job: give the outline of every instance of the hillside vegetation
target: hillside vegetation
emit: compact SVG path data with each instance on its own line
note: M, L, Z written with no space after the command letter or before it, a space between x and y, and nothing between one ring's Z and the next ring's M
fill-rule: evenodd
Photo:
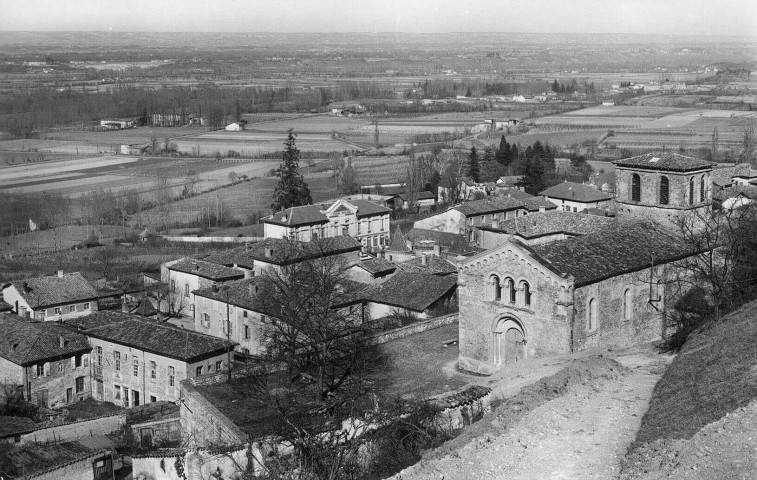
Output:
M664 467L676 457L675 451L680 449L680 440L691 440L703 427L747 406L757 398L757 326L755 310L757 302L751 302L701 331L691 335L682 349L655 387L648 411L644 416L636 440L629 450L624 471L628 478Z

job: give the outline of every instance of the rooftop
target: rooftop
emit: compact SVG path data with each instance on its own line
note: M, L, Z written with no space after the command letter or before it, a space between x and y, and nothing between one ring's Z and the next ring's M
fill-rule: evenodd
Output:
M521 217L499 222L497 229L490 225L479 227L483 230L506 234L513 234L528 239L536 238L547 235L559 233L574 235L584 235L592 233L612 224L615 220L609 217L579 213L560 211L550 211L535 213Z
M78 353L90 351L91 347L86 336L69 330L53 322L41 322L31 321L15 315L0 313L0 332L2 332L2 339L0 343L0 356L17 365L26 366L72 356Z
M78 272L64 273L62 276L56 275L13 281L12 284L32 309L48 307L98 299L98 293L88 281Z
M183 361L188 363L201 360L227 351L230 343L223 339L176 327L170 324L145 319L138 316L112 311L100 311L88 316L68 320L64 322L69 328L74 328L85 335L142 350L162 356Z
M387 251L398 252L411 252L411 248L409 248L401 231L398 227L392 237L391 243L387 247Z
M402 271L424 273L436 275L445 275L454 274L458 271L456 266L448 261L443 259L436 255L432 254L424 254L423 256L417 257L397 264L397 268ZM423 264L424 260L425 255L425 265Z
M371 302L380 303L419 312L423 312L434 303L443 297L457 286L457 275L440 276L426 273L410 272L399 272L382 284L372 286L359 293L360 299Z
M194 275L215 281L224 280L244 278L244 272L222 265L198 259L191 258L189 259L183 259L169 266L168 268L175 271Z
M658 153L649 153L619 160L612 162L619 167L626 167L635 169L668 171L679 172L684 172L696 170L710 169L717 164L708 161L671 152Z
M203 257L204 261L214 264L230 267L236 265L247 268L252 268L255 261L280 265L286 265L322 257L362 250L362 243L348 236L340 236L320 239L309 242L302 242L288 239L268 238L263 241L211 254Z
M0 438L5 438L36 430L38 426L34 421L27 417L5 416L0 416Z
M575 278L576 287L588 285L615 276L648 268L653 264L665 263L687 257L691 254L691 248L677 236L675 232L651 220L624 223L615 223L590 234L548 244L525 248L533 252L537 258L547 263L552 269Z
M587 203L588 202L597 202L611 199L612 197L593 186L566 181L540 192L540 195L560 199Z
M506 197L490 197L483 199L466 202L453 208L468 216L480 215L524 208L524 201Z
M229 304L248 310L270 315L273 313L267 311L263 300L266 281L265 277L260 276L246 279L229 282L220 287L212 287L195 290L193 293L198 296L208 298L225 303L228 299Z
M557 209L557 205L547 199L543 196L536 196L529 198L524 198L523 201L525 208L530 212L539 212L542 208L546 210L553 210Z
M262 219L263 222L273 224L292 227L299 226L328 223L328 218L324 212L334 205L330 204L309 205L293 207L276 213ZM341 201L349 205L356 207L356 214L358 218L368 216L388 213L392 210L367 200L361 199L344 200L340 199L335 202Z
M393 272L397 269L397 265L390 261L383 258L370 258L360 262L357 266L365 270L374 276L383 276Z

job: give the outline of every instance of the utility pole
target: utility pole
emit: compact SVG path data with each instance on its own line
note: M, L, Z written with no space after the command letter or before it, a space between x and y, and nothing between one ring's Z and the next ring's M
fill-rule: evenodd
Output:
M231 348L230 333L231 327L230 323L230 319L229 292L229 288L227 284L224 289L226 298L226 323L227 349L227 382L230 383L232 378L231 353Z

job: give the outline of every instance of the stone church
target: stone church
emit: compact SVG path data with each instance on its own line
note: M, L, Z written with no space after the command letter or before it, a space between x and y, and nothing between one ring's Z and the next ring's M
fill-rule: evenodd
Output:
M682 273L678 262L690 255L690 248L676 233L674 225L678 217L692 211L702 212L709 208L711 200L710 176L714 163L672 153L643 155L616 161L616 220L598 231L568 239L540 245L527 246L513 238L499 246L463 260L459 264L459 366L464 370L489 374L523 358L568 353L591 347L613 347L654 340L665 336L665 314L682 292L669 281Z

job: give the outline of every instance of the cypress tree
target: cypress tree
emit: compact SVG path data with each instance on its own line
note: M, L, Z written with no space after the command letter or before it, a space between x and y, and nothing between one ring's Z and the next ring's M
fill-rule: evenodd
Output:
M275 212L296 206L307 205L312 203L312 198L308 187L299 171L299 162L300 152L295 143L296 134L293 134L293 129L290 129L283 153L282 162L277 172L280 179L273 195L273 202L270 207Z
M470 152L468 159L468 167L466 172L468 177L475 182L479 182L480 178L480 167L478 159L478 155L475 146L472 146Z

